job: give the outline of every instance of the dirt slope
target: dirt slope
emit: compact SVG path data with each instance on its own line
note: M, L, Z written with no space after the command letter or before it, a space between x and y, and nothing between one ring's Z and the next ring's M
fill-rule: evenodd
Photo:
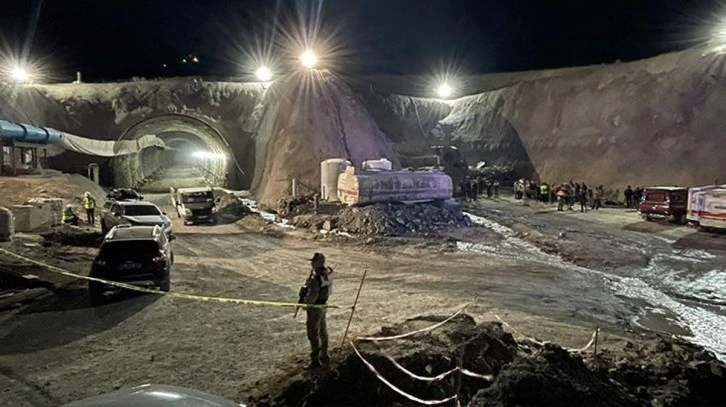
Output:
M347 158L358 164L365 160L381 158L388 158L398 168L398 160L385 135L378 127L349 86L335 75L322 71L301 73L285 78L286 82L278 85L275 100L276 106L266 114L275 116L263 118L262 132L257 137L268 140L265 156L264 165L256 195L262 204L273 206L278 199L289 193L292 178L298 179L302 184L317 192L320 180L320 161L338 157ZM264 124L271 121L275 124L268 127Z
M721 158L719 143L721 121L726 111L724 100L724 56L706 49L695 48L636 62L564 70L562 74L528 75L520 82L515 82L497 90L470 96L451 102L452 111L427 132L427 138L459 144L470 160L481 158L497 162L515 164L521 170L550 181L561 181L573 178L622 189L625 184L667 184L690 185L711 183L726 171L726 163ZM386 104L369 102L370 110L392 139L415 139L418 123L411 123L403 130L396 127L397 122L410 123L407 115L394 109L380 110ZM418 106L420 116L436 115L440 108L423 104ZM394 106L396 97L381 96Z

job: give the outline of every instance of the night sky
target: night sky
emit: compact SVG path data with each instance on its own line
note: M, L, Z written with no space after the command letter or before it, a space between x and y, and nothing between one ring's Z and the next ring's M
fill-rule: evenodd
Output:
M300 47L301 31L316 39L316 50L335 70L347 74L436 74L446 70L459 74L512 71L628 61L688 47L704 41L726 9L720 1L588 0L491 0L329 0L325 1L225 0L3 0L0 15L0 52L5 55L24 56L42 66L52 81L68 81L79 69L87 81L111 80L141 76L203 75L210 77L239 77L254 70L260 55L275 58L270 64L279 71L292 62ZM315 36L312 27L319 27Z

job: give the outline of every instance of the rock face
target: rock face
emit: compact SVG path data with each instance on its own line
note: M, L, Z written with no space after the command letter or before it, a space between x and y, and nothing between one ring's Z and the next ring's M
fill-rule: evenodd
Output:
M396 96L385 97L385 102L373 100L367 104L382 128L393 133L391 139L409 139L417 132L431 143L442 142L457 144L471 163L481 159L498 164L509 164L528 175L552 182L582 180L590 184L604 184L607 189L623 189L626 184L652 185L657 184L695 185L712 183L726 171L726 162L718 155L721 119L726 112L724 100L726 56L704 49L691 49L686 51L629 63L522 74L520 82L511 77L500 88L453 101L448 114L436 105L418 103L417 114L421 117L441 116L433 127L410 122L414 110L404 108L411 103ZM412 143L396 144L397 151L410 155ZM418 154L431 153L421 144ZM409 123L403 130L396 123Z
M387 158L397 166L431 154L432 144L456 144L471 164L481 160L515 169L522 176L530 176L550 182L583 181L590 185L604 184L606 190L622 190L625 185L696 185L717 182L726 171L726 161L720 156L720 133L725 112L726 55L706 48L696 48L631 63L476 77L470 88L480 93L449 102L382 93L386 89L405 90L416 78L374 78L363 86L326 71L297 72L277 80L269 87L251 83L206 82L196 78L105 84L66 84L0 88L0 118L46 126L87 137L108 140L140 136L146 131L171 133L170 138L183 133L201 146L230 153L225 169L216 170L232 188L252 188L262 203L271 206L290 189L291 178L298 178L302 189L319 190L319 161L340 156L358 163L368 159ZM108 182L110 170L129 174L129 183L155 171L155 160L131 159L114 169L106 160L66 153L53 162L53 168L82 173L89 162L101 163ZM378 86L376 81L394 83L400 86Z
M398 160L385 135L379 128L347 84L334 75L312 71L290 75L275 87L274 103L264 118L259 136L268 140L262 168L256 189L256 194L260 203L275 202L281 197L290 193L292 179L296 178L302 188L307 186L307 192L318 192L320 183L320 161L335 157L346 158L357 164L369 159L388 158L393 164L394 168L399 167Z

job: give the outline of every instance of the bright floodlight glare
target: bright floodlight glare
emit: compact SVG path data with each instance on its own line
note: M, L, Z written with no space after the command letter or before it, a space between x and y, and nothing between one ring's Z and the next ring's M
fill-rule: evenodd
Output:
M443 83L445 84L440 85L437 91L438 96L444 99L448 98L451 96L452 92L452 88L447 83Z
M300 60L303 66L307 68L311 69L315 67L318 61L318 59L316 55L313 51L309 50L307 50L300 55Z
M30 75L27 70L24 69L20 67L15 67L11 72L11 77L14 81L19 82L25 82L29 80L30 79Z
M270 69L264 66L262 66L255 73L258 79L262 82L267 82L271 80L273 75Z
M195 158L200 159L223 160L227 159L226 158L224 154L215 153L207 151L203 151L202 150L198 151L196 151L191 155Z

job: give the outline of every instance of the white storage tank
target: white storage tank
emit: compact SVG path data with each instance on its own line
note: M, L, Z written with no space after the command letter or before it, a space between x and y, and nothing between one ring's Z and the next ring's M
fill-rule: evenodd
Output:
M363 162L361 167L363 171L392 171L392 162L385 158L375 160L368 160Z
M338 176L345 171L348 166L352 165L349 160L341 158L335 158L331 159L328 159L321 162L321 200L335 202L339 201L337 192Z
M0 206L0 241L7 241L11 240L14 234L14 220L13 213L8 209Z

